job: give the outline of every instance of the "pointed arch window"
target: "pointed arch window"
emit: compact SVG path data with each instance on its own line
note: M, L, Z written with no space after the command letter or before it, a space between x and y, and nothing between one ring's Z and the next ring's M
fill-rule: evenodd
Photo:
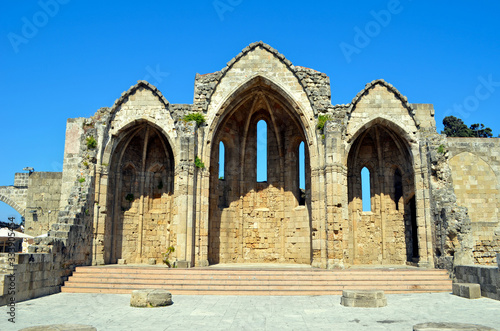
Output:
M399 202L401 198L402 196L403 198L403 190L402 175L399 169L396 169L394 175L394 188L395 196L394 194L396 210L399 210Z
M223 142L221 141L220 140L219 147L219 178L220 180L224 180L225 178L225 147Z
M257 182L267 182L267 168L268 163L267 144L267 124L265 120L260 120L257 124L257 164L256 168L257 172Z
M371 179L371 175L369 169L365 166L361 171L361 180L362 202L362 208L363 212L370 212L372 211L371 200L371 184L370 186Z
M303 141L299 144L298 151L298 171L299 193L299 205L305 205L305 155L305 151L304 142Z

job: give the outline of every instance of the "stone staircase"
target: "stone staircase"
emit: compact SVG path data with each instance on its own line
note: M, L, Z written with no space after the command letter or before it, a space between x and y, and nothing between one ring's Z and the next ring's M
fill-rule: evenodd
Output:
M386 293L411 293L452 292L452 281L445 270L411 268L326 270L318 269L222 269L212 268L170 269L162 267L133 266L94 266L92 267L78 267L62 288L62 292L71 293L112 293L129 294L133 290L153 288L169 290L172 294L187 295L340 295L344 289L355 290L382 290Z

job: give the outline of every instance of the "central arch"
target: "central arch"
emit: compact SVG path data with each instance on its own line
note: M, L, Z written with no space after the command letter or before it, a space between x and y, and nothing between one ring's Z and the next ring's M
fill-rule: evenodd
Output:
M281 90L264 78L258 77L247 83L229 98L217 123L211 143L210 164L210 182L208 236L208 259L210 264L221 263L311 263L311 207L310 194L305 194L305 203L301 203L301 191L299 185L299 145L305 141L305 180L306 192L310 189L311 177L307 139L303 124L295 109ZM267 180L261 182L257 178L257 147L258 135L257 124L263 120L268 128L264 130L267 140L267 155L261 155L267 162ZM224 164L219 163L220 141L224 144ZM223 167L224 178L219 178L219 167Z

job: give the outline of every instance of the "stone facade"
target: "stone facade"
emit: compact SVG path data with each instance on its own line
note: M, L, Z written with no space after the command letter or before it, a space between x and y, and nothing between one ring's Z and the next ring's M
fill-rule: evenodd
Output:
M330 268L358 265L412 265L449 268L456 264L494 263L494 252L498 252L499 166L500 145L497 139L448 139L436 132L433 105L413 104L393 86L380 79L366 85L349 104L331 105L330 79L323 73L294 65L270 46L260 42L249 45L220 71L195 77L193 104L170 104L158 89L145 81L140 81L117 99L111 108L100 108L92 118L68 119L63 172L50 178L58 188L40 199L40 192L29 189L37 173L26 179L16 177L17 186L0 188L0 198L24 212L32 206L54 211L58 201L57 217L46 222L50 225L49 238L38 239L30 249L32 253L53 253L56 246L66 269L73 265L112 264L124 260L128 263L162 263L163 253L173 247L170 259L186 266L204 266L217 263L295 263ZM257 181L258 124L263 120L267 126L267 179ZM364 210L361 171L369 170L369 210ZM183 120L187 114L203 114L204 123ZM35 234L46 230L27 218L27 226ZM300 164L299 151L303 145L305 164ZM224 147L224 162L219 157L221 142ZM299 186L301 173L305 180L305 189Z

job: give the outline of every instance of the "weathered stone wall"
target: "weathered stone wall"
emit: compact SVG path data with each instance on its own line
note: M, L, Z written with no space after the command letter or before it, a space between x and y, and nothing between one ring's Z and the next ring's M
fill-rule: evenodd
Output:
M496 265L496 254L500 252L500 139L496 138L447 138L450 157L450 165L455 193L457 197L457 204L467 208L471 223L471 230L473 234L474 244L473 254L476 263L486 265Z
M33 172L29 177L27 196L27 211L25 215L25 233L34 236L41 235L48 232L52 224L56 224L60 205L62 177L62 172Z
M59 209L61 194L61 183L62 173L50 172L32 172L28 173L15 173L14 186L6 186L0 187L0 200L6 203L18 211L25 219L25 232L30 235L37 236L47 232L51 224L56 222Z
M480 284L482 296L497 300L500 300L500 263L495 266L488 266L466 265L455 266L454 271L454 282L461 283L467 283ZM497 260L500 260L500 254L497 254Z
M13 301L18 302L42 296L59 292L62 284L63 277L68 275L67 271L61 267L61 257L50 254L16 254L12 266L7 259L8 253L0 253L0 269L3 269L0 273L0 307Z

